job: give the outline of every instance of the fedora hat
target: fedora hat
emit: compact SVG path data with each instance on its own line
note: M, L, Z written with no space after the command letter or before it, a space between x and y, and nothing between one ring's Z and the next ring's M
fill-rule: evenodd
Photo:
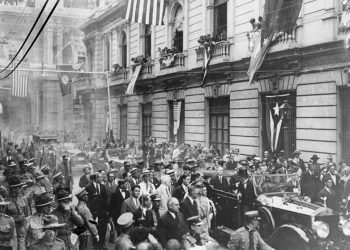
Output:
M310 159L318 159L316 160L320 159L315 153Z
M25 184L23 183L22 183L20 178L17 176L13 176L9 178L8 181L9 188L13 188L22 186Z
M45 193L44 193L40 195L35 199L35 206L37 207L41 207L49 205L53 203L53 201L50 196L49 196Z

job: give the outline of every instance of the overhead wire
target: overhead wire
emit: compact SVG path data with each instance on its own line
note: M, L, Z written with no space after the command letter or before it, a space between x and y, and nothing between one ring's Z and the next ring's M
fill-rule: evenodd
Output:
M40 29L34 39L31 43L29 47L26 51L22 58L20 60L10 72L4 77L0 78L0 80L2 80L6 78L12 74L25 58L30 51L33 46L48 22L54 12L60 1L61 0L56 0L56 2L52 9L51 10L49 14L45 20L43 24L40 28ZM48 3L48 0L47 1Z
M47 5L49 1L50 0L46 0L35 21L26 37L21 46L18 50L15 55L11 60L9 64L2 70L0 72L1 73L5 71L14 61L27 42L32 33L38 22Z

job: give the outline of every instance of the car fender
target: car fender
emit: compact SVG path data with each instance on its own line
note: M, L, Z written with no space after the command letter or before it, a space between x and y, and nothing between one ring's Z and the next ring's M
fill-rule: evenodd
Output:
M269 238L268 242L272 242L275 240L279 240L279 241L285 237L283 236L291 235L296 236L307 244L309 244L313 242L317 239L314 233L308 228L300 224L296 224L294 223L292 224L284 224L278 227Z

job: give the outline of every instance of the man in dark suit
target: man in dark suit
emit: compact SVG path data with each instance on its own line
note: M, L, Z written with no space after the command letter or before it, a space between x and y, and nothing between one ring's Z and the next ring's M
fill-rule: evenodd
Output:
M140 195L140 187L139 185L135 185L131 187L132 195L127 199L123 201L121 209L121 214L128 212L130 212L134 214L139 207L140 207L140 203L139 199Z
M90 167L85 167L84 170L84 175L81 176L79 182L79 187L83 188L87 187L90 183L90 177L91 171Z
M256 198L254 187L252 181L248 179L247 169L240 168L242 169L239 169L238 173L241 179L241 182L238 189L241 194L242 194L241 201L241 218L243 218L245 212L253 210L253 205Z
M123 179L122 179L118 181L118 187L115 191L111 196L109 211L110 211L110 215L112 218L115 225L117 225L117 220L121 214L121 210L122 204L124 201L130 197L130 193L128 192L125 183L127 182Z
M180 203L180 212L184 215L184 219L186 220L191 217L199 215L198 205L196 200L199 195L199 188L195 185L191 185L189 188L188 196Z
M223 167L219 166L221 167L218 167L218 175L214 177L214 178L210 180L210 185L214 186L213 187L213 188L228 192L229 190L229 185L227 180L224 176L223 178Z
M316 172L315 171L315 165L314 165L311 163L310 162L308 171L304 172L301 177L301 192L304 196L308 196L310 197L312 202L315 202L318 198L318 178L319 178Z
M287 182L286 182L285 186L285 190L283 191L288 192L300 194L301 190L300 183L298 179L299 179L297 174L294 174L291 179Z
M151 230L154 224L152 211L150 209L152 205L152 203L150 198L148 195L144 194L145 195L141 195L139 199L140 201L141 206L136 210L134 214L135 226L141 226L146 228L149 230Z
M318 195L320 201L323 203L325 202L326 206L336 211L339 209L339 202L336 196L336 193L332 190L333 183L332 179L328 177L325 181L325 185Z
M304 161L300 158L301 152L297 150L295 150L292 155L293 155L293 162L298 165L300 169L301 169L304 173L306 169Z
M333 182L332 189L335 193L337 201L339 202L340 201L343 190L343 184L340 177L335 171L336 171L336 165L335 167L334 163L330 163L329 168L329 172L326 176L326 179L329 179L329 177L332 181Z
M173 197L177 198L180 202L183 200L188 193L188 190L191 179L191 176L189 175L184 175L179 178L182 179L182 184L176 187L173 193Z
M186 234L189 231L188 226L185 220L183 215L179 210L180 207L178 199L171 197L167 203L168 209L166 213L161 216L159 223L159 228L158 232L160 233L160 241L164 247L166 243L166 242L171 239L175 239L179 241L180 243L182 240L182 236Z
M91 182L86 188L87 193L88 191L89 203L89 207L94 219L98 221L97 227L100 237L99 246L101 249L105 249L105 237L107 229L108 219L108 214L107 195L105 186L101 182L103 177L101 173L97 173L90 176Z

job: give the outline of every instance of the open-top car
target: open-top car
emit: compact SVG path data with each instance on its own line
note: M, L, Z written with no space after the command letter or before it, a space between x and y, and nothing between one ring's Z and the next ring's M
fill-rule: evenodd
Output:
M312 204L309 197L304 197L300 195L300 189L299 178L297 174L261 174L252 176L252 180L254 187L256 196L255 209L258 210L261 218L259 231L261 235L273 248L283 250L294 250L345 249L350 249L350 220L344 219L340 213L328 208L322 204ZM234 195L211 188L210 192L217 196L221 196L225 199L235 199ZM224 227L221 230L223 234L232 234L234 231ZM222 238L228 241L228 236Z

